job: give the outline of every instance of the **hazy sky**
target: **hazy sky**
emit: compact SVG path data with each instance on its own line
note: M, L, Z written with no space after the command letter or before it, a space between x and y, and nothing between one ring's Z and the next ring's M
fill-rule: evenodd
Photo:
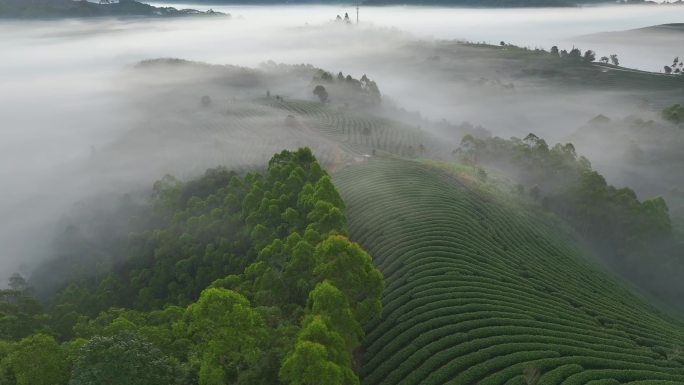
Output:
M554 45L570 47L583 42L578 36L601 32L633 29L668 23L681 23L684 19L684 6L642 6L562 8L470 9L398 6L394 7L361 7L360 18L363 23L381 27L395 27L419 37L433 37L439 39L460 39L479 42L498 43L504 41L522 46L549 48ZM283 7L212 5L213 9L244 18L244 24L264 22L273 27L302 25L306 23L317 24L327 21L336 15L348 12L353 20L355 16L354 6L293 6ZM629 67L661 70L663 57L670 58L679 49L684 51L684 45L673 43L670 49L661 51L662 57L642 54L645 46L637 47L634 42L629 46L594 45L581 48L597 50L600 55L616 53L623 58L623 64ZM207 9L207 5L183 2L175 3L156 3L151 4L190 8Z

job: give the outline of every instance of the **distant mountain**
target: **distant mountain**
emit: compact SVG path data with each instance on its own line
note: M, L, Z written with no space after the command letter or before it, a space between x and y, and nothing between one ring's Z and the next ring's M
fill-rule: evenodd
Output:
M334 4L348 4L355 3L356 0L190 0L194 3L208 6L217 5L277 5L300 4L317 4L321 5ZM158 3L177 3L179 0L154 0ZM366 0L359 0L362 3Z
M0 0L0 18L20 18L24 19L39 18L53 18L121 16L166 17L171 17L195 15L224 15L214 11L203 12L189 9L181 10L169 7L156 7L133 0L120 0L116 2L105 1L97 3L81 0L77 1L71 0Z
M660 45L669 46L675 46L684 36L684 23L674 23L670 24L663 24L628 30L603 32L580 36L577 38L590 43L597 42L603 43L632 45L638 42L644 46L654 47ZM679 53L673 51L673 55Z
M615 1L603 0L365 0L363 4L370 5L422 5L439 6L462 7L489 7L493 8L516 7L571 7L585 5L608 4L615 4ZM624 4L646 3L649 1L643 0L625 0Z
M605 4L615 4L614 0L359 0L363 5L416 5L437 6L460 7L489 7L493 8L500 7L567 7L586 5ZM315 4L323 4L352 3L356 0L192 0L196 3L211 5L224 4ZM652 3L649 0L623 0L621 4L639 4ZM177 0L156 0L159 1L172 3Z
M363 4L370 5L422 5L439 6L462 7L492 7L490 8L505 7L568 7L575 6L576 2L565 0L366 0Z
M674 33L684 33L684 23L673 23L669 24L665 24L648 27L642 28L635 31L655 32ZM684 3L680 1L679 3Z

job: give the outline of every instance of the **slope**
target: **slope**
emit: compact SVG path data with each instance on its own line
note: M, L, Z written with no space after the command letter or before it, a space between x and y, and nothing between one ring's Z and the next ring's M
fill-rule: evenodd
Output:
M540 375L538 384L684 384L684 360L678 353L684 341L684 328L660 313L584 258L568 231L551 219L524 208L521 203L482 189L474 179L457 177L446 171L414 161L384 158L371 160L339 171L334 177L347 205L351 236L368 250L385 277L384 310L380 320L368 328L365 343L365 363L361 375L363 383L368 385L421 384L530 384Z

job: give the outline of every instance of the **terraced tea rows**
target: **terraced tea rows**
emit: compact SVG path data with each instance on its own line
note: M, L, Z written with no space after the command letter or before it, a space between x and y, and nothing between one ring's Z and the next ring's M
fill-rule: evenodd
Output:
M308 126L321 132L336 140L367 153L378 150L399 155L410 156L416 155L426 138L416 129L394 121L362 112L356 112L347 108L325 105L319 102L297 100L279 101L272 99L261 99L260 102L275 108L284 110L305 121Z
M679 346L684 346L684 327L661 314L585 258L575 244L569 231L551 218L540 219L503 198L481 190L472 182L465 183L443 170L410 160L374 158L366 162L343 169L334 176L347 205L351 235L369 251L385 276L384 311L381 319L368 327L365 343L365 365L361 371L364 385L458 384L503 385L529 384L529 380L539 375L539 385L618 384L684 384L684 357L679 354Z

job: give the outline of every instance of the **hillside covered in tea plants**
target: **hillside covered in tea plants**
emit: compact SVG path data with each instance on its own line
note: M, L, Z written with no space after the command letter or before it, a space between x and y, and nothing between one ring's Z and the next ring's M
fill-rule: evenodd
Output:
M371 253L386 282L381 319L369 325L362 349L366 362L361 371L362 383L367 385L454 384L560 384L684 384L684 357L680 354L684 336L683 325L649 305L618 278L607 273L578 240L575 232L552 215L545 214L532 203L479 176L475 168L447 166L402 159L376 159L338 172L335 179L347 204L351 236Z
M100 184L117 188L78 202L61 222L49 255L33 268L27 280L15 274L0 299L0 384L35 385L168 385L272 385L517 384L668 385L684 383L684 323L669 312L679 300L679 286L666 281L628 281L615 266L658 267L654 278L675 277L684 269L676 254L665 255L677 246L667 199L649 195L645 199L627 187L615 187L570 143L551 146L533 133L522 139L500 139L478 124L435 121L397 106L370 77L328 72L310 65L264 64L257 69L164 59L142 62L128 69L130 77L121 86L135 116L126 132L91 153L84 171ZM510 58L538 56L554 66L566 59L512 47L460 45L433 62L447 70L462 51ZM469 90L491 87L520 95L512 85L477 81ZM598 71L595 66L577 60L562 70ZM540 79L534 70L526 75L539 81L568 78L547 71ZM634 76L658 89L657 77L642 73ZM669 98L678 83L668 83L662 98ZM608 259L605 250L621 251Z

